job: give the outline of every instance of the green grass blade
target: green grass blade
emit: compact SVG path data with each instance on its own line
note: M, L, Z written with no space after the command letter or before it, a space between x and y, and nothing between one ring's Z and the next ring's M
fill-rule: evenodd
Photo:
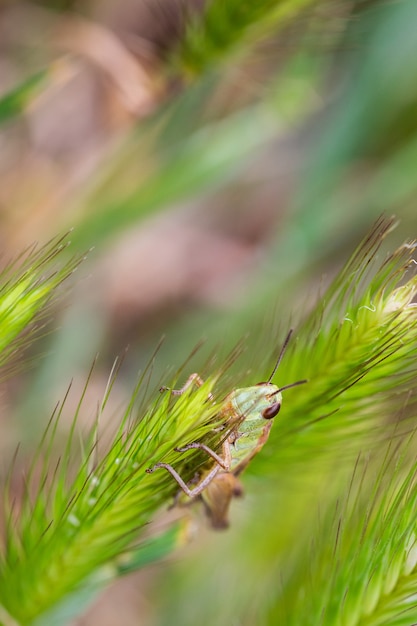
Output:
M31 101L41 90L48 72L47 70L42 70L30 76L14 88L5 94L0 99L0 125L22 114L27 106Z

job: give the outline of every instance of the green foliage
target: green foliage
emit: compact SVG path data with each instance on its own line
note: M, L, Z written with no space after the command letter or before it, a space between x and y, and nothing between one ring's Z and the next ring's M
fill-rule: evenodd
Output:
M417 289L417 277L408 277L414 246L406 244L374 268L376 252L393 221L380 220L303 324L288 351L285 368L277 374L280 386L307 374L310 383L286 394L284 408L258 464L266 486L286 475L317 477L337 460L341 463L325 506L324 521L315 528L310 567L314 584L309 584L311 606L305 602L302 560L283 576L283 606L279 601L268 609L272 622L283 612L292 592L297 620L314 625L322 614L325 624L342 623L348 614L348 624L380 624L379 616L389 614L392 623L407 624L399 619L414 573L414 462L407 470L407 447L401 452L402 464L397 464L398 449L386 457L374 480L360 462L346 496L346 472L363 449L379 462L376 453L390 430L398 438L410 429L416 406L411 394L417 374L413 356L417 348L417 311L412 301ZM173 449L190 441L203 441L217 448L224 436L212 429L221 422L221 398L213 405L207 396L216 390L216 378L209 379L200 389L191 389L176 399L166 392L138 414L138 402L147 373L143 374L106 451L101 452L99 423L117 374L117 367L97 414L97 422L80 459L74 442L83 397L78 406L65 452L58 460L54 458L54 438L64 404L57 410L25 480L25 496L18 507L11 496L6 497L6 531L0 566L0 597L3 610L20 625L63 623L81 610L87 600L113 578L133 570L170 552L177 545L182 526L173 527L154 539L140 538L147 523L161 506L167 505L176 491L176 484L166 472L145 473L146 468L161 460L172 464L187 481L208 461L198 449L181 456ZM272 570L276 569L277 554L286 555L282 539L275 538ZM265 557L264 538L256 532L252 548ZM274 582L264 558L263 590ZM342 505L331 515L332 502L342 494ZM397 413L398 417L389 425L389 418ZM19 303L22 291L15 292Z

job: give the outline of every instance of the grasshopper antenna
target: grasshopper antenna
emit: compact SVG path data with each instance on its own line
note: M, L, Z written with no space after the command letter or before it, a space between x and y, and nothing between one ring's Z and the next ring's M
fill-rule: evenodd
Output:
M266 383L270 383L276 372L280 364L285 352L294 329L290 329L283 344L279 354L278 358L271 374ZM306 381L301 381L304 382Z
M298 381L284 386L278 389L280 390L276 393L279 393L290 388L303 384L307 383L308 381L307 379L303 379Z

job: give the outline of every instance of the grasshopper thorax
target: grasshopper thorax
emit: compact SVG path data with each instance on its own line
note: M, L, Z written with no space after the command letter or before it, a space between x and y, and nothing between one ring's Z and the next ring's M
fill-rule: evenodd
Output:
M292 328L287 335L274 367L267 381L258 383L257 385L245 388L237 389L229 395L229 400L232 416L240 421L242 426L245 422L247 430L253 430L257 428L263 428L262 423L266 420L270 420L276 416L280 410L282 402L282 390L307 382L303 380L280 388L271 382L278 368L290 339L292 332Z

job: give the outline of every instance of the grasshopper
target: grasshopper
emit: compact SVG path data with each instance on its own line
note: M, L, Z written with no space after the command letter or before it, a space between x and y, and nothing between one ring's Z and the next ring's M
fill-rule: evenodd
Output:
M273 422L273 418L278 414L282 403L282 391L307 382L304 379L280 388L271 382L279 366L293 331L290 330L284 342L273 370L268 380L246 388L236 389L227 395L220 409L220 415L225 418L223 427L228 430L228 434L222 445L221 454L217 453L201 442L190 443L175 450L179 452L185 452L191 449L202 449L215 462L203 472L195 486L189 487L178 473L171 465L161 462L146 470L149 474L162 467L170 473L184 493L191 499L199 497L203 502L213 527L219 529L228 527L228 512L232 498L242 495L243 491L238 477L267 441ZM181 389L170 391L175 395L181 395L193 384L201 386L203 381L198 374L192 374ZM163 387L161 391L169 388Z

